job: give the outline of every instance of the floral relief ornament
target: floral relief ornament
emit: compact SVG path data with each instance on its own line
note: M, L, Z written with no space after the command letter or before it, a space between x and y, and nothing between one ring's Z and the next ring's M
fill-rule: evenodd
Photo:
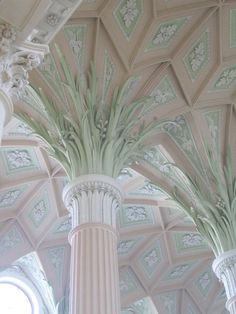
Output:
M16 151L11 151L7 152L7 158L9 165L11 169L15 169L25 167L31 166L32 164L32 160L29 154L26 150L14 150Z
M205 290L209 284L210 282L210 277L208 272L206 272L200 277L199 282L199 283L203 290Z
M7 95L12 96L18 96L23 93L24 89L28 84L28 71L31 70L39 65L41 61L41 56L37 54L32 52L19 50L14 44L16 40L17 34L15 28L8 24L0 24L0 89L4 91Z
M158 262L159 258L158 258L156 250L153 249L144 259L146 263L147 263L149 267L151 267Z
M205 56L204 44L201 41L193 50L190 54L189 56L190 60L191 67L193 71L197 71L201 66L204 60Z
M228 69L224 70L220 77L215 84L215 87L220 88L225 88L230 87L233 82L236 78L236 68L230 68L232 69Z
M155 36L153 40L153 44L160 44L164 42L166 42L174 35L177 30L177 25L175 24L172 24L168 25L162 25L159 30L157 34Z
M128 207L126 211L126 215L129 221L141 221L146 219L147 215L147 214L144 207L138 206L134 206L132 207Z
M198 246L202 245L202 236L201 238L200 234L188 233L190 234L185 234L183 237L182 242L183 240L183 244L185 248L191 247Z
M132 247L135 241L131 240L127 241L123 241L119 243L118 248L118 253L123 254L128 252Z
M33 216L36 223L40 223L44 217L46 213L47 210L46 209L45 204L43 200L40 201L40 202L36 204L33 210Z
M123 21L126 27L129 28L138 15L139 12L137 6L137 1L135 0L127 0L126 3L120 11L121 15L122 15Z
M7 192L7 193L2 196L0 196L0 207L2 207L12 205L21 193L22 192L18 189L10 191Z
M23 93L25 87L29 84L28 79L28 71L31 70L39 65L41 61L41 57L37 54L24 52L16 52L10 56L6 56L0 59L0 88L7 94L11 96L15 95L18 96Z

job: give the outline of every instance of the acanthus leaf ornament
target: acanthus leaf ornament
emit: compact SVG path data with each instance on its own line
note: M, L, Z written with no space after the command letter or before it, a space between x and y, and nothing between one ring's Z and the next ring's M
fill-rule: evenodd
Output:
M31 44L33 49L25 49L20 46L20 42L18 42L16 29L12 26L8 24L0 24L0 90L4 92L9 97L15 96L19 97L24 91L25 87L29 84L28 77L28 71L38 67L43 58L43 54L47 51L46 46L42 45L45 49L41 51L34 50L33 44Z
M115 180L109 177L101 175L85 175L68 184L64 189L63 196L64 204L71 213L72 219L72 229L81 224L90 223L88 222L107 224L113 226L114 230L116 227L116 215L119 208L120 208L123 196L119 186L115 181Z

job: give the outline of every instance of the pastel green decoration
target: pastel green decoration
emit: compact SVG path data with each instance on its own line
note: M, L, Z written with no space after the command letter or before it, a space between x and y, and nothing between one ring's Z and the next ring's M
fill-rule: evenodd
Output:
M90 70L87 75L87 80L81 79L79 74L75 77L60 50L57 47L57 53L60 63L60 70L64 78L58 81L57 85L66 95L67 103L60 99L63 106L59 106L41 89L36 90L31 87L27 88L28 97L38 104L38 108L44 108L40 113L40 117L34 117L23 111L16 113L17 117L30 126L37 136L46 144L45 148L50 156L60 162L71 180L81 175L90 174L101 174L113 177L117 177L121 169L140 159L143 155L145 146L144 141L159 128L162 123L158 123L155 119L146 125L142 119L156 107L153 104L153 97L146 96L134 101L130 104L126 104L126 98L132 77L126 81L121 88L116 88L113 93L109 104L104 102L98 90L98 82L96 76L95 66L91 64ZM56 96L60 97L61 93Z
M225 252L236 248L236 178L233 173L232 158L231 153L227 151L225 161L222 163L218 156L208 149L206 151L208 163L208 167L206 170L205 180L201 179L193 178L174 165L169 165L177 168L183 175L173 178L171 178L175 184L175 188L169 194L183 209L193 220L199 232L211 248L216 256L218 256Z

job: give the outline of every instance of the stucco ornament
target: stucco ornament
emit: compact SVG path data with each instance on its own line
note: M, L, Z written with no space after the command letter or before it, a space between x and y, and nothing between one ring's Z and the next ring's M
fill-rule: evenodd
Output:
M154 250L152 250L144 259L144 261L149 265L147 266L151 267L157 263L159 259L158 255L157 257L157 252Z
M140 221L145 220L147 215L144 207L138 206L131 206L133 207L128 207L126 213L127 219L130 221Z
M183 242L184 247L186 248L190 247L199 246L202 244L202 239L200 235L199 234L189 233L184 235L182 240Z
M139 12L138 9L136 0L127 0L124 6L123 7L120 11L122 15L123 20L126 27L130 27L130 26L132 23L136 18Z
M21 194L21 190L17 189L9 191L8 192L1 196L0 197L0 207L4 207L12 205L19 196Z
M236 68L232 68L224 70L215 84L215 87L220 88L226 88L230 87L232 83L233 83L236 78Z
M20 96L24 91L25 87L29 84L28 77L28 71L31 70L39 65L41 61L41 57L36 54L24 52L16 52L9 55L2 56L0 59L0 87L7 95L12 96Z
M56 105L41 89L37 90L28 87L27 92L38 104L39 108L45 108L42 112L43 119L37 120L29 115L25 112L18 112L18 117L28 124L45 143L45 148L52 157L59 161L67 173L70 179L74 179L81 175L92 174L101 174L113 177L117 177L122 169L141 158L145 147L144 141L162 124L155 119L147 124L140 122L145 115L150 112L150 107L153 102L153 98L149 96L136 100L129 105L125 103L125 95L129 85L130 79L120 88L115 89L111 100L109 104L99 100L102 98L98 90L98 82L96 77L95 66L92 64L88 74L87 87L85 81L80 81L78 77L74 78L70 68L64 58L59 49L57 49L61 69L64 74L65 80L57 82L67 96L68 104L62 98Z
M189 56L191 67L193 71L197 71L201 66L204 60L205 56L204 44L201 41L193 50L190 54Z
M7 53L9 50L12 44L16 39L16 30L11 25L5 24L0 24L0 53Z
M236 178L233 174L233 166L230 153L228 152L225 162L223 165L217 156L213 152L206 148L207 154L208 166L205 172L205 178L196 177L192 177L186 173L182 172L182 176L172 178L178 185L175 189L171 191L171 196L186 213L192 218L196 225L198 230L201 235L212 249L215 255L218 256L225 252L236 248L236 236L235 232L236 218ZM200 241L200 237L195 240Z
M34 68L38 67L42 59L42 55L33 52L29 50L28 51L18 47L17 38L17 33L14 27L8 24L0 24L0 89L4 92L9 96L19 96L24 92L24 88L29 84L28 79L28 72Z
M16 169L18 168L30 166L32 164L32 160L30 156L26 150L14 150L7 152L7 159L9 164L11 168Z
M177 29L177 25L175 24L171 24L169 25L162 25L159 30L157 34L155 36L153 40L154 45L155 44L159 44L163 42L167 41L176 33Z

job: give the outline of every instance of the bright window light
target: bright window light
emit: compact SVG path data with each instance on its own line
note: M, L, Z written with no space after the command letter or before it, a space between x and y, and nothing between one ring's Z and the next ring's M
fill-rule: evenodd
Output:
M0 314L39 314L38 304L37 300L31 289L23 282L15 278L6 277L0 279Z

